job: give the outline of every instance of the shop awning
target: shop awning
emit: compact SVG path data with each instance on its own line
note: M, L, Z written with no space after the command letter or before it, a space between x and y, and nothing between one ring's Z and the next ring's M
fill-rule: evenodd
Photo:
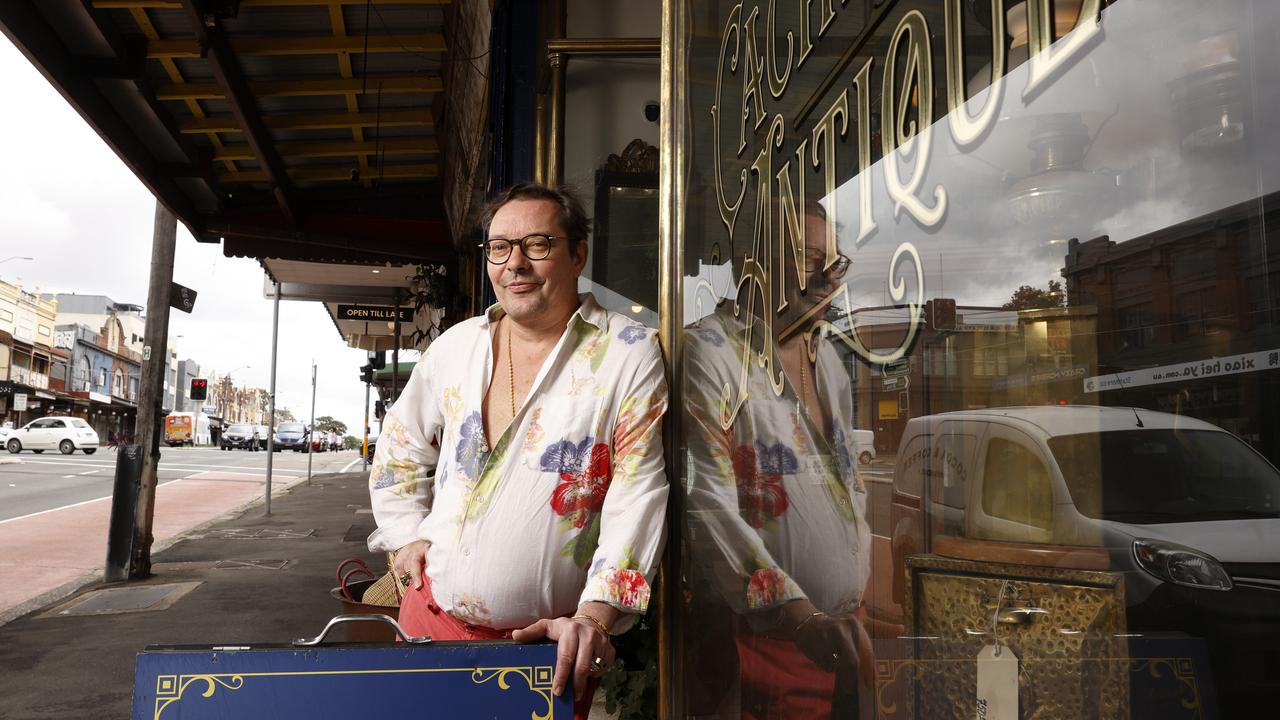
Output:
M202 242L222 243L226 256L336 262L408 262L454 257L446 211L439 158L443 138L437 138L437 114L484 114L484 93L454 110L445 90L454 4L440 0L378 0L372 14L364 0L222 2L218 0L6 0L0 3L0 29L82 116L146 186ZM464 45L462 55L484 54Z
M395 365L400 383L406 382L416 365L416 361L409 361L407 362L401 362ZM393 378L392 366L389 363L388 366L375 372L374 377L374 382L385 382L389 383Z

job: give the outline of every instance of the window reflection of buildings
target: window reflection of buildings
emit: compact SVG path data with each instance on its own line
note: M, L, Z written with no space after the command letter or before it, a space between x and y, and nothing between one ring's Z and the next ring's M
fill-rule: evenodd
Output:
M905 359L885 367L857 361L856 406L859 427L876 431L876 445L881 452L895 452L908 419L949 411L1008 406L1092 402L1082 392L1082 379L1097 372L1094 342L1097 311L1091 304L1047 309L1013 310L959 305L956 329L944 330L924 327ZM855 320L860 334L869 347L892 347L908 330L904 312L899 320L887 318L888 312L877 309L875 321ZM837 322L837 327L847 327L849 321ZM847 362L855 362L846 349Z
M1280 275L1268 271L1280 257L1280 249L1261 239L1260 226L1280 219L1274 211L1261 219L1256 215L1257 203L1249 203L1118 244L1104 237L1069 244L1065 270L1070 298L1098 306L1098 374L1116 373L1280 348ZM1101 393L1095 402L1106 405L1132 405L1197 417L1221 426L1251 442L1274 462L1280 458L1280 421L1263 411L1280 385L1268 370L1165 383L1153 383Z

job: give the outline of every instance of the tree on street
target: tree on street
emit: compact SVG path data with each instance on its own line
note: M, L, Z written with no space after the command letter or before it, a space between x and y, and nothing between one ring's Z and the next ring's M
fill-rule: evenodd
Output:
M1025 285L1014 291L1009 301L1002 306L1002 310L1024 310L1053 308L1066 306L1066 296L1061 282L1056 280L1049 280L1047 290Z
M336 431L340 436L346 434L347 430L347 426L343 422L339 421L328 415L316 417L314 427L316 431L325 432L332 430Z

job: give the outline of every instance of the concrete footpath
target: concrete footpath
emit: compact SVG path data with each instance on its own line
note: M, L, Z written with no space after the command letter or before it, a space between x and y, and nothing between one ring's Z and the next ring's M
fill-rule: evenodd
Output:
M373 527L364 472L316 476L310 485L299 484L273 497L270 518L259 503L182 534L174 543L153 555L153 576L141 582L111 585L93 583L65 598L0 626L0 718L15 720L42 718L130 718L136 652L151 644L247 645L282 642L317 635L328 619L343 609L330 595L338 563L349 557L363 558L375 572L386 564L365 549L365 539ZM188 592L143 611L101 613L103 598L86 595L107 588L129 588L134 596L160 595L169 584L187 584Z

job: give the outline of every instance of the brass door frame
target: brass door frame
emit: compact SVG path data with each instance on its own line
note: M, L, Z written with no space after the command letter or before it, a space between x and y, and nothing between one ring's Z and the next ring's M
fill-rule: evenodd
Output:
M683 407L683 389L678 371L682 359L683 275L686 147L683 143L686 99L683 85L677 82L677 71L684 64L687 48L681 39L688 10L688 0L662 0L660 62L661 72L659 134L659 336L664 355L671 408ZM662 559L658 616L658 711L660 720L677 720L684 717L683 595L681 562L683 516L682 461L679 412L669 414L664 426L664 449L669 482L676 486L669 496L667 520L668 539Z
M534 177L537 182L549 185L559 184L563 177L564 154L565 76L570 57L643 57L652 58L661 56L661 42L659 38L574 38L554 37L545 41L544 80L538 91L536 109ZM554 28L561 37L564 33L563 12Z

